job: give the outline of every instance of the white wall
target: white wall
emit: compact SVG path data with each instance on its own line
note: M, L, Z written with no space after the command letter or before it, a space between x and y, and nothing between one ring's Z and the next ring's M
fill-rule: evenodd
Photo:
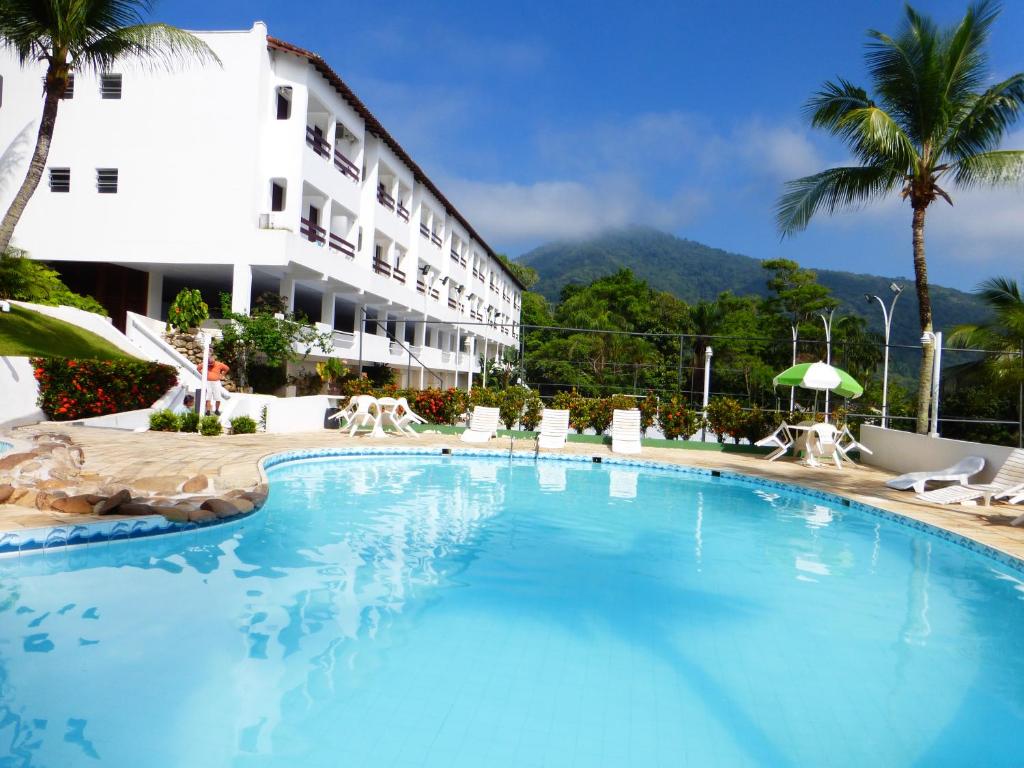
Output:
M46 420L45 414L37 407L38 385L33 374L33 368L28 357L0 357L0 427L9 427Z
M973 478L973 482L989 482L1013 450L1009 447L949 439L894 430L889 430L870 425L862 425L860 442L874 453L862 456L864 463L896 474L945 468L968 456L982 456L987 463L981 473Z
M267 433L273 433L315 431L322 430L326 409L330 407L330 402L326 396L315 395L311 396L288 398L279 398L269 401L267 405Z

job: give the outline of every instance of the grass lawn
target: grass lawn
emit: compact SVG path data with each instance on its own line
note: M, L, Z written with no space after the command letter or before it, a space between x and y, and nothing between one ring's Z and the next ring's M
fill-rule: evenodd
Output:
M38 356L43 357L109 359L127 358L131 356L97 335L66 322L36 312L12 305L10 313L0 312L0 356Z

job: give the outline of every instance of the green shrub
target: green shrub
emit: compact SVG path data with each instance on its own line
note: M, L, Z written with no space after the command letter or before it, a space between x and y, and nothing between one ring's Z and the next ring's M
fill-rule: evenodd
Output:
M269 365L257 363L250 363L248 367L248 385L252 388L254 393L263 394L273 394L283 387L287 382L286 365Z
M223 428L218 416L211 414L202 417L199 422L198 428L200 433L205 436L214 436L222 434Z
M520 417L525 406L528 392L524 386L511 386L501 392L499 400L499 418L506 428L512 430Z
M38 404L50 420L59 421L70 420L149 407L169 390L177 381L177 371L171 366L139 360L82 360L59 358L33 358L34 375L39 384Z
M257 424L255 420L247 416L240 416L230 420L231 434L252 434L257 432Z
M707 419L709 427L715 432L719 443L724 443L727 436L732 437L734 442L738 443L745 421L744 415L741 404L733 398L725 397L716 397L709 401L707 409Z
M701 414L691 409L679 398L674 397L667 401L663 401L659 410L658 419L660 428L666 439L673 440L679 438L688 439L700 430L703 424L703 418Z
M659 400L652 392L648 391L645 397L637 403L641 414L641 431L646 435L647 430L653 426L657 420L659 408Z
M520 419L520 423L523 429L532 431L537 429L541 420L543 405L539 395L536 390L529 390L526 399L523 411Z
M191 410L181 414L179 421L179 428L181 432L188 433L195 433L198 431L200 420L199 414Z
M149 416L149 427L151 431L175 432L179 430L180 422L179 416L170 409L156 411Z
M613 416L613 406L611 398L594 398L589 401L588 408L588 425L595 430L596 435L603 434L611 424Z
M209 307L203 300L199 289L182 288L170 305L168 313L168 323L181 332L198 327L209 318Z
M561 391L556 394L552 401L553 408L561 410L569 410L569 421L570 427L579 433L583 433L590 425L590 417L589 413L592 401L585 398L574 389L570 391Z
M10 247L5 254L0 257L0 299L11 299L53 306L64 305L106 316L108 311L94 298L72 292L60 278L59 274L42 263L30 259L24 252Z
M500 405L501 390L492 388L480 387L475 387L469 397L469 403L471 406L496 407Z

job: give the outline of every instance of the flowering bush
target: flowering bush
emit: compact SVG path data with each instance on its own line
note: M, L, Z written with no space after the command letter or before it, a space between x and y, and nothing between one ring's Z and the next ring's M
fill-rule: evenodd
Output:
M39 384L39 405L50 420L64 421L149 407L177 382L177 373L171 366L138 360L81 360L58 358L33 358L34 374Z
M641 430L646 435L647 430L653 426L658 416L659 408L658 397L649 390L644 399L638 401L638 406L641 413Z
M574 388L571 392L561 391L554 396L552 403L552 408L570 411L569 422L571 428L582 434L590 425L590 407L593 401L580 395Z
M736 444L742 435L746 419L740 403L733 398L725 397L716 397L709 401L707 409L707 417L708 425L716 435L719 443L725 443L725 436L732 437Z
M601 435L610 426L613 416L613 404L611 398L597 398L589 400L588 404L589 426L593 428L596 434Z
M527 395L523 411L520 420L521 428L532 431L536 430L539 425L542 416L543 404L538 393L534 390L530 390Z
M692 410L678 398L674 397L667 401L662 401L658 416L659 425L666 439L674 440L678 438L687 439L697 432L701 428L703 421L701 414Z
M412 404L414 411L431 423L454 425L460 415L465 412L468 404L466 393L454 388L443 390L432 388L417 391Z

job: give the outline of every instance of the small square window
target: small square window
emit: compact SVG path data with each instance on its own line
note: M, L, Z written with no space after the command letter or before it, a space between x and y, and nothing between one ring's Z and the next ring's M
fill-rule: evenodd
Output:
M71 100L74 96L74 75L72 72L68 77L66 84L64 93L59 97L64 100ZM42 78L44 87L45 89L46 81L45 77Z
M119 73L110 73L101 75L100 82L101 99L121 99L122 95L122 82L123 76Z
M70 168L49 168L49 187L51 192L64 193L70 192Z
M285 208L285 193L286 189L284 184L274 181L271 185L271 210L274 212L282 212Z
M113 194L118 192L118 169L114 168L97 168L97 192L107 194Z
M292 88L289 86L279 86L276 90L276 118L279 120L289 120L291 111Z

